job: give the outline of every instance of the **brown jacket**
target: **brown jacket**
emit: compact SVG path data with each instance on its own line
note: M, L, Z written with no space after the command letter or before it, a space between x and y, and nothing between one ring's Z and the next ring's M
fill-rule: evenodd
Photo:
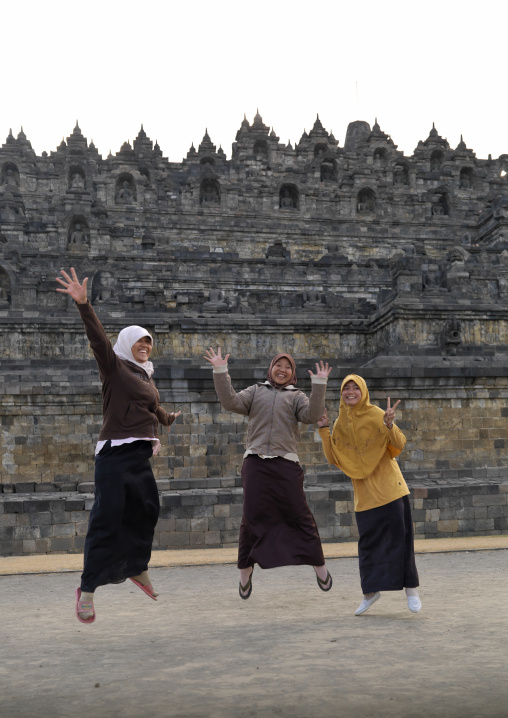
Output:
M246 447L248 452L269 456L278 456L297 459L296 453L299 436L298 423L311 424L316 423L323 413L325 408L326 380L321 378L313 379L310 398L294 386L281 389L277 389L267 383L258 383L236 393L232 385L226 364L213 369L214 383L221 405L228 411L248 416Z
M77 304L93 352L98 365L100 378L102 383L103 409L103 424L98 440L132 438L130 437L148 438L157 437L158 423L169 426L175 419L163 410L159 403L159 394L152 381L141 368L131 362L119 358L114 352L111 344L102 326L91 305L88 301L86 304Z

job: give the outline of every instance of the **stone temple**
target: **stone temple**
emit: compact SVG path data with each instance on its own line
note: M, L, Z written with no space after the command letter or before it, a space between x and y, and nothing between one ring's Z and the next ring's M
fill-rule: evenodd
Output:
M288 350L297 360L300 387L310 391L307 369L320 357L334 366L328 394L329 414L337 416L340 380L351 369L367 378L373 400L383 405L387 396L402 399L399 423L409 438L400 466L409 481L452 483L506 477L508 432L508 154L480 160L462 139L455 149L434 128L407 157L377 123L351 122L342 146L318 119L294 147L281 141L257 113L252 123L244 118L234 140L230 159L207 135L181 162L170 162L142 129L132 144L125 142L118 153L103 158L77 126L55 151L37 156L24 133L10 134L0 149L0 334L1 448L0 491L11 496L88 490L93 480L93 447L101 422L100 383L78 314L71 300L55 291L58 269L74 266L80 277L89 276L90 299L111 338L126 324L142 324L155 335L155 379L166 407L184 411L153 463L160 488L190 499L198 491L222 491L238 485L246 419L220 411L203 351L211 344L231 353L230 371L237 390L264 378L271 356ZM302 428L301 454L310 487L346 479L326 464L314 427ZM43 541L42 533L18 540ZM499 521L484 530L503 529Z

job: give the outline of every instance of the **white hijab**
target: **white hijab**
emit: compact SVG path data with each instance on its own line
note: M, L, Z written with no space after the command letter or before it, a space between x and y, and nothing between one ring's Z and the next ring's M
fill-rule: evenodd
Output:
M132 354L132 346L143 337L147 336L151 339L153 347L153 337L143 328L136 325L131 325L121 330L113 347L114 352L122 359L130 361L145 371L150 379L154 371L154 367L151 361L147 361L143 363L137 361Z

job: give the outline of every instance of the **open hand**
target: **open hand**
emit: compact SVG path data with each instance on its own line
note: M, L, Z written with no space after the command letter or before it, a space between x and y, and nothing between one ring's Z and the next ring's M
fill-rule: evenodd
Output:
M384 424L390 429L393 424L395 416L395 410L401 402L399 399L393 407L390 406L390 399L388 396L387 401L387 408L385 413L383 419Z
M205 351L204 359L211 363L215 367L227 364L230 354L228 354L223 358L221 355L221 349L219 346L217 349L217 354L211 346L209 349Z
M312 377L314 376L322 378L328 378L328 377L332 370L332 367L329 367L328 362L325 365L322 360L318 363L320 364L316 363L316 375L310 370L308 370L310 376Z
M56 281L60 283L63 288L57 288L56 292L66 293L79 304L86 304L87 300L87 288L88 278L85 278L81 285L73 267L71 267L70 271L71 273L71 277L62 269L60 272L63 278L57 277Z

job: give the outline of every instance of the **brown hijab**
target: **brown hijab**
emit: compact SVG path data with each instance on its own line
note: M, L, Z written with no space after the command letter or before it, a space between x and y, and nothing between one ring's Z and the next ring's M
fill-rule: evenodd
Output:
M267 380L273 387L278 388L282 388L289 385L295 385L297 381L296 372L296 365L294 359L290 355L285 353L282 353L275 356L272 360L269 367L267 375ZM272 375L272 371L275 363L282 358L284 358L288 360L292 368L292 374L289 380L283 384L278 384L275 380Z

